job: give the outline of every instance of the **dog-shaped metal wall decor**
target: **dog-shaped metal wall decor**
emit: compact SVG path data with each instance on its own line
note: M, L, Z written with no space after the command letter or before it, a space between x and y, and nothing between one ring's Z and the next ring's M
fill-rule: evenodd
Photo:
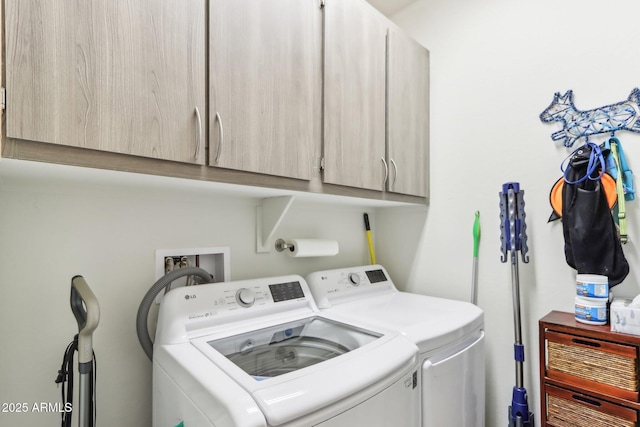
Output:
M540 115L541 121L546 122L558 121L563 123L563 129L551 134L552 140L557 141L562 141L565 147L570 147L579 139L584 137L586 142L590 135L605 133L609 133L613 135L616 131L623 130L640 133L640 89L634 88L627 100L618 103L584 111L577 110L573 102L573 92L569 89L563 96L559 92L555 93L553 101Z

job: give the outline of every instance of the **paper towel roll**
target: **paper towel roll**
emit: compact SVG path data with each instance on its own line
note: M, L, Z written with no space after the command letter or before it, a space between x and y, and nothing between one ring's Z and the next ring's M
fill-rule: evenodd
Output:
M285 252L291 257L308 257L331 256L337 255L339 251L338 242L334 240L322 239L288 239L286 243L291 246Z

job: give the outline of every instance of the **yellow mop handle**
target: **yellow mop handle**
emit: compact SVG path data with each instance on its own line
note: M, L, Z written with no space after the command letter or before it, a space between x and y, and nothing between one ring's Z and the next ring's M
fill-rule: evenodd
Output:
M368 241L368 245L371 263L372 264L376 264L375 253L369 221L368 214L364 213L364 219L367 239Z

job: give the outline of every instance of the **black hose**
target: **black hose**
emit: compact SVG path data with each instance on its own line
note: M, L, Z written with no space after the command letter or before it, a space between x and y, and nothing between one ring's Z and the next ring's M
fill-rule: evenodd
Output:
M153 349L153 342L149 334L148 327L148 313L157 295L168 285L177 279L186 276L196 275L208 283L213 281L213 276L205 270L198 267L186 267L174 270L168 273L153 284L151 288L146 293L141 302L137 313L136 328L139 341L147 357L152 361Z

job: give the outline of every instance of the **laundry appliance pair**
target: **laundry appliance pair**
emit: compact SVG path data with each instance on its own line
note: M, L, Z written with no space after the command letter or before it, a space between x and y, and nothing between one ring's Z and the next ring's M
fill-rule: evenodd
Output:
M177 288L166 294L160 308L153 357L153 426L216 427L318 426L329 427L355 427L483 426L484 413L483 318L481 309L467 303L408 294L397 291L383 267L377 265L313 273L307 279L294 275Z

